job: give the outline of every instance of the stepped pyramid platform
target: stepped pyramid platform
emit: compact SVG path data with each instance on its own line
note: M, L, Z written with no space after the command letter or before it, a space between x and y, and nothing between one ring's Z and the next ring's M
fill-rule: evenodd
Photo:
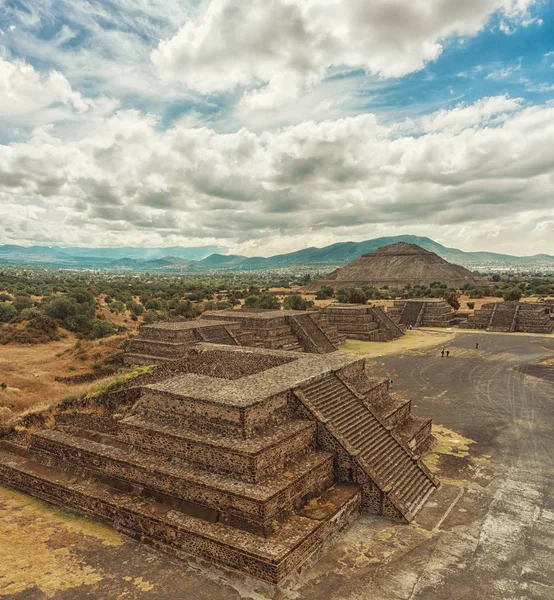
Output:
M126 364L138 365L155 364L181 360L198 342L204 342L231 345L239 345L236 335L240 326L233 321L221 321L217 323L197 320L188 321L163 322L140 326L139 336L131 341L124 358Z
M397 300L387 311L388 316L395 322L401 326L410 327L451 327L455 324L456 312L446 301L437 299L412 299L408 300Z
M334 304L321 309L321 314L327 318L330 324L336 328L339 333L344 335L348 338L353 339L384 342L399 338L404 334L405 327L398 325L388 316L382 308L364 305Z
M365 361L341 354L319 355L201 343L173 376L140 387L140 398L128 417L113 413L109 427L89 419L84 429L59 418L52 428L35 430L24 445L21 437L0 440L0 482L59 506L95 517L129 536L181 557L277 586L322 551L330 537L351 522L360 511L368 511L406 522L411 520L439 484L411 449L429 442L422 433L429 422L410 415L410 404L389 396L388 380L367 377Z
M339 348L345 341L346 337L338 332L329 321L326 314L319 312L284 310L242 309L210 312L205 313L201 316L201 320L216 320L233 321L240 324L240 331L236 336L241 345L259 347L270 349L279 349L322 354L333 352Z
M480 329L499 332L521 332L547 334L552 333L554 329L554 322L550 317L550 308L542 304L534 304L522 302L498 302L494 303L486 303L472 315L469 316L467 321L460 324L460 328L469 329Z

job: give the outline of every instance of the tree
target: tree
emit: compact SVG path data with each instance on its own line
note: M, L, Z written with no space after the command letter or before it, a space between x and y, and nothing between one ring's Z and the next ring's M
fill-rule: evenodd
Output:
M125 312L125 305L122 301L118 300L113 300L109 306L110 312L114 314L121 314Z
M6 323L12 320L18 313L16 309L12 304L8 304L4 303L0 305L0 323Z
M92 299L90 303L90 298L85 296L79 296L86 301L79 303L74 294L68 294L56 297L50 301L46 307L45 312L48 316L56 320L69 330L78 333L86 333L90 331L95 315L95 308L94 297L87 291Z
M144 305L147 310L160 310L161 308L161 304L159 300L155 298L151 298Z
M146 324L151 324L159 320L159 316L156 312L152 310L147 310L143 315L143 323Z
M520 300L522 296L522 292L520 288L514 287L509 289L504 292L503 297L504 301L518 301Z
M273 294L266 293L261 296L258 304L258 308L263 309L269 309L278 310L281 308L281 304L279 300Z
M283 305L285 310L306 310L314 305L314 301L304 299L301 295L297 294L292 294L286 298Z
M140 316L144 313L144 309L143 305L138 303L134 301L131 301L126 304L127 309L131 312L132 315L136 317Z
M493 282L499 282L500 280L501 279L499 274L493 274L491 279L492 279Z
M457 292L453 290L446 290L442 295L443 299L455 310L458 310L460 307L459 296Z
M322 286L316 295L316 299L321 300L325 299L332 298L334 294L334 290L333 287L329 286Z
M337 300L341 303L356 304L365 304L368 298L365 292L360 288L345 288L338 290L336 296Z
M106 337L115 333L115 329L112 323L102 320L98 320L94 322L92 327L93 335L96 339Z
M30 297L26 296L16 296L15 301L14 299L13 305L18 312L20 312L23 310L28 309L33 307L35 303L31 299Z

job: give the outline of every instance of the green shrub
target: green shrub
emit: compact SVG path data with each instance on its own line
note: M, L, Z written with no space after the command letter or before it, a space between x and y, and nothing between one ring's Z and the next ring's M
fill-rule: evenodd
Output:
M459 296L457 292L452 290L447 290L442 295L443 299L455 310L458 310L460 307Z
M120 314L124 313L126 308L124 303L119 300L115 300L110 303L109 308L110 312L114 314Z
M0 302L7 302L12 300L12 297L8 294L4 293L0 293Z
M366 294L363 289L359 288L344 288L337 291L336 296L337 300L341 303L354 304L365 304L368 299Z
M19 314L13 304L8 304L2 303L4 304L0 304L0 323L6 323L10 321Z
M116 332L114 325L104 320L98 320L94 322L92 327L93 335L95 339L103 338L114 334Z
M468 308L470 309L474 309L475 307L475 302L469 301L466 303Z
M522 292L520 288L515 287L509 289L504 292L503 297L504 301L518 301L520 300L522 296Z
M314 305L314 301L304 299L301 295L297 294L292 294L286 298L283 305L286 310L306 310Z
M334 289L330 286L322 286L316 295L316 299L321 300L325 299L332 298L334 294Z
M16 296L15 301L14 299L13 305L18 312L28 309L32 308L35 304L30 297L26 296Z
M144 306L145 306L146 310L159 310L161 309L161 305L160 301L156 298L151 298L146 302Z
M155 312L157 311L149 310L143 314L143 323L146 324L151 324L159 320L159 315Z

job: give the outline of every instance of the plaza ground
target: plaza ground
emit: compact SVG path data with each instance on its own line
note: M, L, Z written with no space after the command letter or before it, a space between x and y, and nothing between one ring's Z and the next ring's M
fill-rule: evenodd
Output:
M437 445L425 461L439 476L443 484L410 526L370 515L364 515L330 545L320 560L302 574L301 583L293 580L284 592L285 598L307 600L455 600L483 598L489 600L543 600L554 598L554 574L551 566L554 549L554 434L554 336L417 330L400 340L386 344L349 342L343 351L367 356L372 373L391 377L395 393L413 399L414 413L433 417ZM184 566L147 547L125 539L107 527L64 512L0 486L0 597L21 600L133 599L142 600L262 599L244 584L230 583L223 573ZM442 347L450 350L450 358L441 358Z

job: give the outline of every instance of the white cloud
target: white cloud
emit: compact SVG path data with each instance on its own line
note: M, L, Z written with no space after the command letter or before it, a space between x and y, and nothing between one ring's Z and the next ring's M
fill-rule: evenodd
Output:
M554 218L552 195L554 180L554 158L543 150L554 145L554 103L528 107L518 100L502 96L439 112L416 121L385 124L371 114L316 123L312 121L259 134L244 129L224 135L205 127L189 128L184 122L164 132L154 116L135 111L121 111L110 117L96 115L83 136L62 137L48 129L38 129L27 142L0 145L0 224L5 242L58 242L95 245L207 243L219 242L255 255L345 239L364 239L387 232L417 232L467 249L470 229L482 236L501 235L505 250L523 251L521 233L533 230L533 251L552 251L549 234Z
M203 94L232 90L238 86L254 87L254 91L247 91L241 101L242 109L265 110L280 105L321 80L331 67L343 65L362 69L383 78L399 77L420 69L441 54L445 40L453 36L473 35L480 31L496 11L505 17L502 23L514 25L525 19L532 0L429 0L422 2L407 0L294 0L256 0L246 3L239 0L211 0L202 14L187 21L175 35L162 41L152 55L152 60L163 80L183 82L191 89Z
M71 86L65 77L57 71L51 71L46 74L39 73L30 65L21 60L11 61L0 58L0 97L2 101L0 105L0 118L10 118L28 114L58 104L62 104L79 113L86 111L90 105L90 101L82 97L79 93L72 90Z

